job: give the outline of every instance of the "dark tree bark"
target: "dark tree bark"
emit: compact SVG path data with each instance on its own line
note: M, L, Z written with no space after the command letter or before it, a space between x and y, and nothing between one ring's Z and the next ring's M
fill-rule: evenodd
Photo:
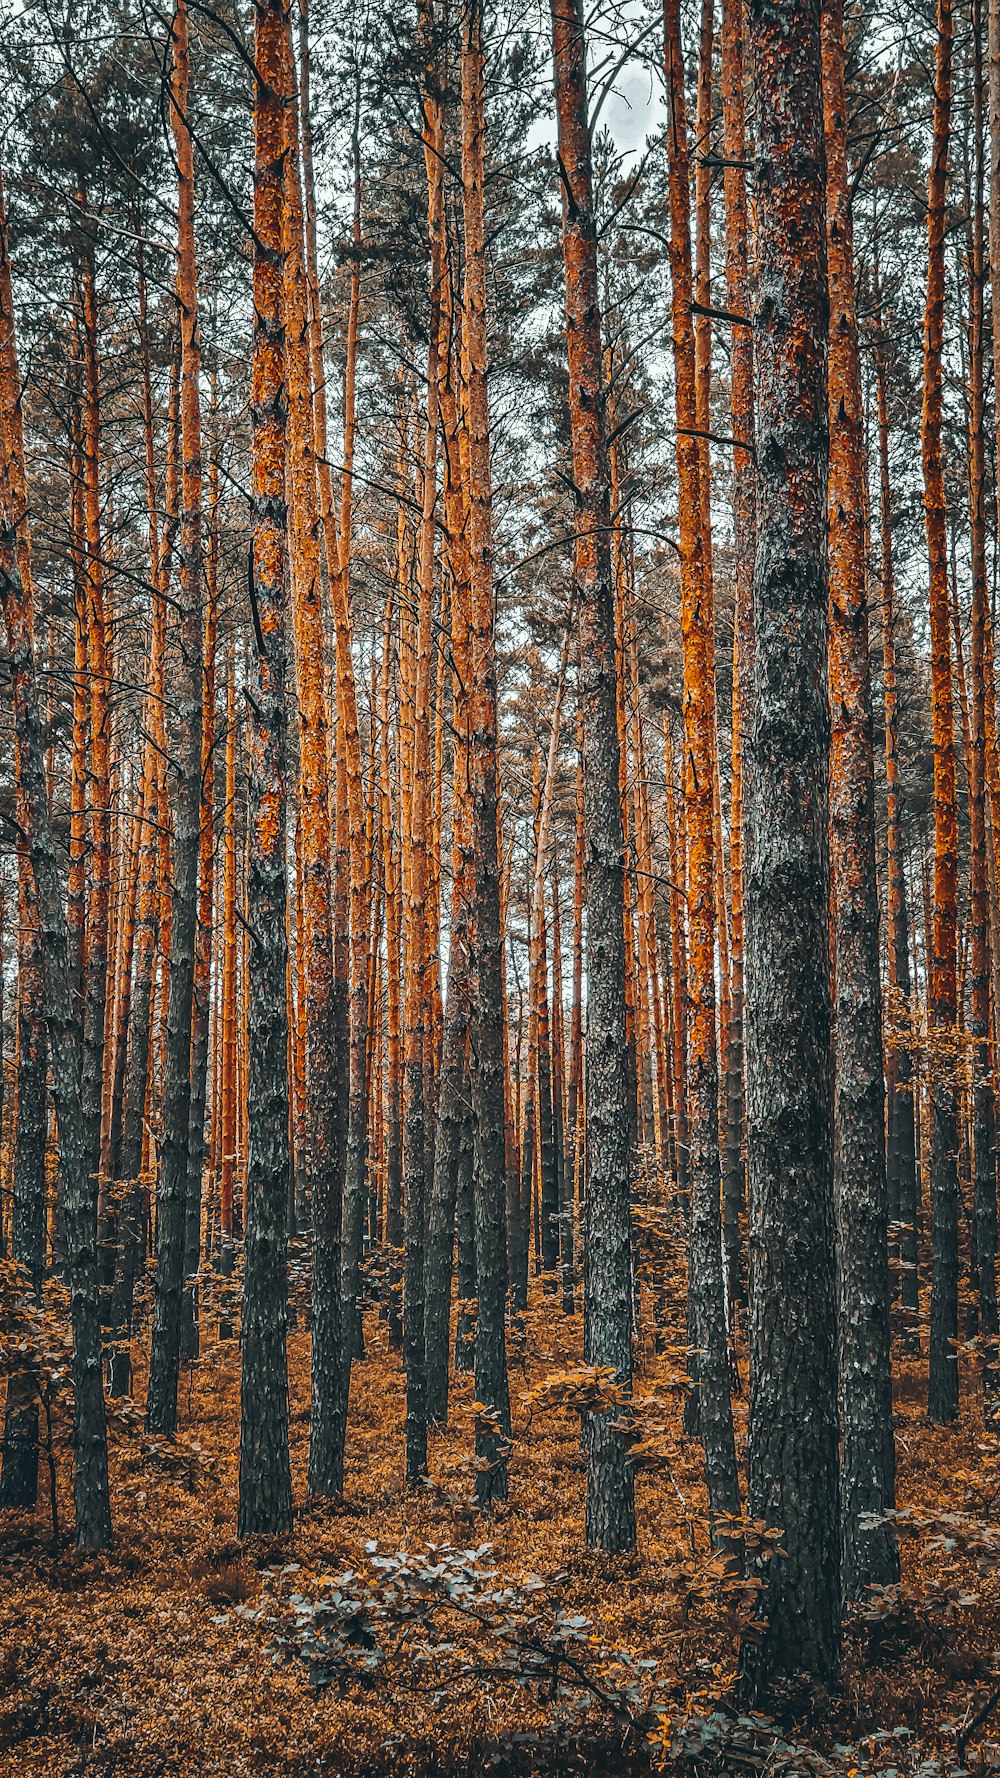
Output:
M928 261L924 328L922 442L929 580L935 831L934 868L933 951L930 973L931 1073L931 1167L932 1262L928 1410L931 1420L948 1422L957 1416L959 1393L957 1351L959 1250L958 1123L956 1097L958 828L947 537L947 511L942 457L946 199L950 129L953 43L951 0L938 0L932 157L928 190Z
M970 851L971 999L970 1035L973 1043L973 1115L975 1256L981 1330L988 1342L987 1361L995 1361L998 1324L996 1268L997 1216L994 1091L990 1065L990 960L989 881L987 847L987 678L994 674L987 561L987 493L984 370L985 207L984 202L984 82L981 0L973 0L973 146L975 162L969 265L969 460L972 578L972 613L970 658L971 726L969 790ZM990 1388L997 1387L991 1371L983 1367Z
M286 369L283 309L285 110L289 20L286 0L258 0L255 8L254 201L253 484L251 583L255 640L250 689L248 914L250 927L247 1187L238 1535L281 1532L291 1526L292 1506L288 1434L286 1224L289 1153L287 1018L286 744L288 659L287 514L285 487Z
M455 1244L457 1182L462 1137L466 1118L465 1096L468 1090L467 1047L469 1004L464 916L456 902L450 937L447 1001L438 1094L438 1126L428 1212L425 1307L425 1352L428 1419L441 1424L447 1423L451 1293Z
M100 1167L103 1075L108 984L111 850L110 783L110 690L104 586L105 568L101 524L101 384L99 364L98 311L93 246L85 252L80 279L80 329L82 349L82 525L85 548L82 582L84 621L81 639L83 652L82 729L89 732L89 748L85 740L86 866L81 908L86 907L82 927L83 1042L80 1083L88 1167L95 1175ZM106 1223L105 1181L99 1181L98 1216L102 1234Z
M610 474L607 445L590 134L587 107L584 24L580 0L554 0L552 16L559 151L563 181L563 250L573 472L576 503L574 578L579 612L587 886L586 1157L585 1356L588 1363L610 1367L623 1387L631 1387L632 1285L626 1059L624 920L624 858L615 675L614 595L611 556ZM633 1548L636 1536L633 1479L612 1414L589 1415L585 1428L588 1461L586 1527L587 1545L612 1552Z
M503 1442L511 1429L505 1333L507 1285L506 1166L503 1005L504 1001L497 751L497 688L494 619L490 421L487 380L485 185L485 78L482 33L482 0L471 0L466 12L462 49L462 164L465 253L464 332L468 394L471 691L469 723L471 836L474 864L474 902L468 928L472 977L471 1078L474 1115L474 1191L478 1301L475 1358L475 1390L489 1413L476 1417L477 1494L482 1503L506 1497L508 1484Z
M20 407L21 384L17 356L3 189L0 180L0 377L6 397L0 431L0 603L5 627L14 724L16 800L25 854L32 878L41 946L41 1004L45 1009L52 1087L58 1123L65 1276L69 1287L72 1340L75 1531L80 1549L100 1550L109 1546L112 1536L108 1471L97 1259L97 1187L88 1165L86 1131L81 1101L82 1029L74 999L62 878L51 822L46 780L42 717L34 659L34 611L27 515L27 489ZM32 1244L38 1243L39 1212L36 1204L30 1217Z
M908 1347L919 1351L919 1177L916 1148L916 1086L910 1042L911 994L910 940L901 841L902 793L898 741L898 706L895 637L897 610L894 576L892 499L889 454L889 421L881 309L875 348L876 389L879 448L883 677L886 789L886 854L890 1041L886 1065L888 1109L887 1189L890 1214L899 1228L900 1297L905 1320L903 1337ZM881 302L876 266L876 299Z
M149 1430L170 1436L176 1430L187 1209L192 1083L191 1052L200 851L204 646L200 352L194 230L194 152L187 119L190 54L185 0L178 0L172 30L174 63L170 91L170 108L178 173L178 256L177 289L181 342L180 389L181 462L177 602L177 655L171 678L171 761L173 824L173 889L162 1152L157 1197L156 1281L146 1419Z
M456 1188L457 1297L459 1306L456 1318L455 1349L455 1371L466 1373L474 1371L475 1359L477 1272L474 1172L474 1122L471 1107L471 1082L467 1064L463 1084L464 1113L460 1130Z
M17 1085L13 1137L13 1188L11 1248L14 1259L24 1268L36 1299L40 1304L44 1267L45 1229L45 1153L47 1110L47 1048L44 1018L44 969L34 876L29 857L21 845L17 853L18 887ZM38 1464L38 1406L33 1363L13 1367L8 1378L0 1478L0 1506L30 1511L36 1503Z
M827 497L826 248L819 0L749 0L748 56L756 95L758 288L754 312L757 407L757 552L753 593L756 654L746 764L746 850L747 1122L750 1206L750 1309L749 1511L782 1531L783 1558L763 1567L763 1636L743 1649L744 1688L760 1696L777 1677L803 1669L827 1683L839 1665L840 1547L833 1175L829 859L826 503Z
M846 1598L858 1598L871 1584L890 1585L899 1577L898 1552L891 1525L862 1522L894 1511L895 1455L892 1421L884 1074L875 833L875 791L867 601L863 403L854 287L853 238L848 161L843 0L826 0L821 24L827 173L827 241L830 311L828 344L831 766L831 853L836 986L835 1179L838 1244L838 1317L842 1447L843 1585Z

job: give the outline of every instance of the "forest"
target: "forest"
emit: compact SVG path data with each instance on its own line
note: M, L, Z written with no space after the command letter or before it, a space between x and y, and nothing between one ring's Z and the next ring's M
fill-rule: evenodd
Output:
M1000 1047L1000 758L995 641L1000 531L1000 0L2 0L0 4L0 1772L18 1778L524 1778L536 1772L703 1778L981 1778L1000 1769L1000 1313L997 1282Z

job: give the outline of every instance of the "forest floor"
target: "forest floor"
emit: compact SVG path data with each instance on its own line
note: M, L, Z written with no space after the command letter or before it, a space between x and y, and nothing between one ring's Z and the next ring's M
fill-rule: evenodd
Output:
M576 1413L523 1398L546 1377L579 1362L581 1323L533 1282L523 1363L513 1369L514 1437L509 1503L494 1507L488 1523L471 1509L472 1379L454 1387L450 1428L431 1437L429 1485L416 1492L403 1487L403 1366L375 1312L366 1317L368 1352L352 1381L345 1498L338 1506L305 1504L309 1384L309 1336L294 1330L290 1340L291 1431L297 1516L293 1533L275 1542L237 1542L239 1344L206 1337L200 1362L185 1368L177 1445L146 1438L138 1414L115 1417L112 1450L114 1550L97 1558L72 1547L69 1452L58 1457L61 1538L52 1546L44 1465L38 1515L0 1515L0 1773L35 1778L91 1773L133 1778L281 1775L441 1774L655 1770L909 1774L1000 1768L1000 1571L991 1518L1000 1503L1000 1430L984 1423L972 1361L963 1361L964 1413L957 1429L930 1429L923 1408L923 1374L914 1360L898 1367L896 1401L901 1505L911 1516L903 1546L903 1585L858 1613L847 1627L842 1692L788 1698L780 1722L734 1713L728 1701L737 1648L735 1597L708 1548L698 1445L683 1437L674 1357L641 1353L637 1387L657 1402L659 1464L637 1475L638 1551L625 1559L588 1556L583 1546L585 1472ZM300 1654L310 1635L333 1624L335 1647L311 1666ZM745 1363L736 1437L745 1455ZM369 1609L343 1605L370 1585ZM326 1618L314 1607L340 1591ZM206 1310L205 1335L219 1330Z

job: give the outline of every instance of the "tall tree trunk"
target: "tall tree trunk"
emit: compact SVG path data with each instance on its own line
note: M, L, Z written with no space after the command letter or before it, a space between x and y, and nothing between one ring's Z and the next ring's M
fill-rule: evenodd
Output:
M18 846L17 932L18 936L16 1098L12 1121L13 1173L11 1252L16 1262L24 1269L36 1301L41 1304L45 1249L45 1151L47 1120L46 1080L48 1059L44 1013L44 963L34 873L23 843ZM35 1381L37 1366L31 1361L12 1365L8 1375L0 1485L0 1507L30 1511L36 1502L38 1463L38 1406ZM25 810L18 815L20 828L25 831ZM5 448L4 461L11 461Z
M354 663L350 595L356 369L361 291L361 218L362 184L360 136L361 73L356 65L352 142L353 204L351 277L347 323L339 572L332 582L336 640L338 734L342 747L344 786L339 792L347 820L350 905L350 1001L349 1108L346 1143L343 1311L347 1358L363 1349L358 1303L365 1209L368 1148L368 1025L369 927L371 887L366 860L362 757Z
M580 0L556 0L552 10L558 140L563 180L563 250L573 472L576 506L574 577L580 620L588 908L587 930L586 1135L587 1171L584 1345L587 1363L611 1367L623 1389L631 1386L632 1293L628 1130L622 1108L627 1104L625 1008L624 860L615 687L614 593L610 546L610 479L605 421L596 232L586 86L584 25ZM635 1542L634 1486L613 1412L587 1416L587 1545L610 1552L631 1549Z
M385 930L386 977L386 1098L385 1209L384 1233L387 1255L389 1340L397 1347L401 1342L400 1292L402 1233L401 1021L400 1010L400 968L402 900L399 844L394 814L392 747L389 726L389 690L393 664L392 588L386 596L380 700L381 741L380 768L381 836L386 913Z
M713 594L707 510L701 487L708 456L696 434L704 429L698 403L698 354L692 312L692 263L690 229L690 161L679 0L664 0L671 228L670 251L676 404L676 445L681 566L681 625L683 646L684 788L688 836L687 1112L688 1122L688 1175L691 1197L688 1309L695 1425L703 1441L710 1508L714 1522L740 1512L730 1394L721 1234L718 1061L716 1019L715 706Z
M341 1270L341 1159L344 1132L338 1128L337 1058L333 1015L333 911L330 874L334 843L329 794L332 761L326 688L321 556L322 526L316 460L303 207L299 175L298 109L293 101L286 112L283 316L287 362L288 412L287 469L291 519L291 578L299 720L299 847L302 875L302 934L305 974L305 1184L312 1210L312 1385L308 1489L315 1495L336 1495L342 1491L349 1371L345 1349ZM294 88L294 67L289 62L287 91Z
M73 997L62 884L47 795L41 708L34 659L34 606L26 526L26 482L19 410L15 409L0 431L0 599L5 627L14 721L16 789L20 824L34 879L42 944L43 988L52 1084L58 1122L61 1194L72 1334L74 1484L77 1543L82 1550L102 1550L112 1542L97 1265L97 1210L95 1182L90 1171L81 1096L81 1027ZM0 361L6 386L19 388L5 210L0 182Z
M956 1096L958 835L951 643L950 639L946 501L942 457L946 196L950 131L953 42L951 0L938 0L932 155L928 189L928 262L924 327L922 441L929 584L935 818L933 952L930 981L932 1088L931 1176L932 1268L928 1413L933 1420L946 1423L958 1414L959 1376L955 1343L958 1335L958 1138Z
M159 830L166 639L165 556L161 549L157 503L154 424L147 319L147 289L142 244L137 245L140 345L142 365L143 419L148 526L148 551L152 604L146 698L144 704L141 810L137 839L139 858L136 898L135 962L123 1094L121 1138L116 1172L126 1185L114 1282L112 1286L110 1384L113 1395L128 1394L131 1384L130 1339L136 1278L142 1266L146 1229L142 1169L150 1068L156 946L160 907L157 874L165 836Z
M486 295L485 172L485 79L482 0L471 0L466 10L462 50L462 163L465 254L464 326L467 402L471 657L470 736L470 795L475 903L468 927L472 975L471 1080L474 1116L474 1187L478 1308L475 1359L475 1390L486 1411L476 1421L477 1493L482 1503L507 1496L506 1440L510 1432L510 1407L505 1335L507 1276L503 937L499 828L497 688L494 622L492 496Z
M753 678L753 610L752 587L755 549L754 394L753 330L749 323L748 226L745 164L747 151L744 91L743 0L724 0L720 72L725 166L723 180L726 227L726 289L729 312L734 316L730 344L730 397L732 436L741 443L733 454L734 646L730 844L731 921L731 1017L726 1089L728 1107L723 1189L725 1212L727 1287L730 1306L746 1301L746 1284L741 1252L739 1221L745 1198L743 1154L744 1088L744 1015L742 861L742 744L750 713Z
M178 241L177 298L180 333L180 441L181 445L177 652L171 683L171 771L173 779L173 900L161 1166L157 1197L157 1266L146 1419L149 1430L171 1436L176 1428L188 1183L191 1100L191 1049L200 844L204 654L200 349L194 226L195 203L193 145L188 122L190 51L186 0L178 0L172 28L173 69L170 90L170 109L178 177Z
M12 1127L13 1212L10 1247L14 1260L23 1268L36 1301L41 1305L45 1258L45 1161L48 1059L45 1020L45 964L35 871L24 837L17 844L16 929L17 933L16 1096ZM0 471L9 479L9 542L29 599L31 591L30 539L21 406L22 389L15 341L12 280L7 248L3 192L0 186ZM0 1485L0 1507L29 1511L36 1504L38 1464L38 1410L35 1363L12 1364L8 1375ZM30 830L32 812L26 803L26 791L18 775L14 808L22 836ZM34 614L30 604L27 615L29 640L33 641Z
M225 1275L232 1273L235 1218L234 1188L238 1134L237 1127L237 920L236 757L237 729L234 649L231 636L227 647L226 686L225 810L223 832L223 945L221 1003L221 1045L219 1139L219 1270Z
M898 743L898 708L895 637L897 618L893 555L893 523L889 451L889 424L881 309L875 350L877 416L879 446L883 686L887 801L886 832L889 1016L890 1039L886 1066L888 1094L888 1202L899 1226L900 1294L905 1321L904 1336L907 1346L919 1348L918 1231L919 1209L919 1177L916 1149L916 1095L910 1029L912 1019L910 949L901 838L902 792Z
M211 464L209 478L210 534L205 566L206 606L204 620L199 832L198 898L192 1011L191 1076L185 1251L184 1357L198 1357L198 1274L201 1262L201 1231L203 1207L203 1180L207 1153L206 1130L215 893L215 836L216 662L218 632L219 494L214 427L215 384L213 371L213 413L210 428Z
M875 793L867 603L863 406L856 312L848 161L843 0L826 0L821 16L826 183L827 254L830 313L828 341L830 650L831 762L831 858L836 984L835 1180L838 1242L838 1317L842 1447L843 1587L846 1598L860 1598L870 1585L890 1585L899 1578L898 1552L891 1526L877 1522L895 1507L895 1454L892 1423L884 1077L875 832Z
M973 0L973 149L975 161L969 265L969 458L972 582L972 613L970 662L971 746L969 795L971 894L971 1021L973 1086L972 1127L974 1155L974 1235L981 1329L990 1344L987 1360L994 1356L998 1326L996 1270L997 1225L995 1113L990 1044L990 948L986 781L987 749L986 674L993 674L991 637L992 620L987 573L987 497L984 374L984 327L985 227L984 204L984 91L981 0ZM984 1376L991 1380L992 1372L984 1366Z
M678 818L675 787L675 771L671 717L666 711L663 726L669 881L671 976L673 987L671 1030L671 1051L674 1088L674 1140L677 1194L686 1221L689 1214L687 1088L685 1061L685 1046L687 1021L686 848L683 824Z
M429 1419L442 1423L447 1421L451 1293L455 1243L458 1176L467 1129L468 1035L471 1007L467 927L474 888L474 859L470 832L468 694L470 669L469 574L466 503L455 379L456 355L450 348L452 298L449 277L445 279L441 345L448 358L441 379L441 406L445 440L444 499L451 587L451 637L454 692L454 765L452 783L452 885L446 1004L438 1091L437 1136L428 1216L425 1336Z
M285 477L287 380L283 289L289 22L286 0L256 0L254 126L253 536L250 581L255 648L249 690L250 770L248 922L252 956L249 981L249 1143L242 1351L239 1536L281 1533L291 1525L292 1508L288 1434L286 1216L289 1166L287 1037L286 686L288 671L287 515Z
M83 946L84 1033L81 1084L88 1164L95 1174L99 1165L104 1043L109 950L110 862L109 686L101 514L100 393L97 304L93 251L83 263L80 286L83 372L83 509L85 545L86 667L89 690L89 744L87 782L88 838L87 886ZM106 1203L100 1194L98 1217L103 1221Z
M425 1476L427 1460L427 1404L424 1331L425 1250L428 1144L427 1118L431 1103L428 1044L432 968L437 966L430 949L430 840L432 823L431 770L431 683L439 392L440 307L443 272L443 166L446 130L432 0L424 0L419 17L424 162L427 185L430 250L430 312L428 332L427 405L424 435L422 505L418 538L417 612L413 682L409 836L409 870L406 876L406 980L405 984L403 1182L404 1210L404 1359L406 1374L406 1479L412 1486Z
M826 515L827 497L826 262L819 0L752 0L748 10L749 62L757 100L757 263L762 269L755 307L757 550L753 594L756 655L745 776L745 883L747 1019L747 1118L751 1265L749 1457L749 1511L782 1531L783 1559L767 1564L759 1612L767 1625L759 1640L743 1645L744 1684L761 1695L773 1678L804 1669L828 1683L839 1665L840 1551L832 1110L829 855Z
M575 1233L571 1184L572 1166L566 1143L566 1110L565 1025L559 871L556 863L551 876L553 955L552 1037L553 1075L553 1118L557 1173L558 1228L561 1305L564 1314L573 1314L576 1308L574 1270Z

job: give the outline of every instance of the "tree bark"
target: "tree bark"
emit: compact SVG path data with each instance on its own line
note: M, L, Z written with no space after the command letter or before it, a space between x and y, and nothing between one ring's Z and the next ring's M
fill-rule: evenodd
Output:
M935 834L934 871L933 954L930 978L931 1064L931 1168L932 1262L928 1410L930 1419L944 1423L957 1417L960 1379L955 1344L958 1333L958 1135L956 1098L958 821L947 549L947 518L942 456L946 198L950 129L953 41L951 0L938 0L932 155L928 189L928 255L923 357L923 398L921 436L929 578Z
M710 1510L714 1522L736 1515L740 1506L730 1394L722 1252L718 1057L716 1015L715 700L713 591L707 512L701 481L708 462L696 433L701 424L698 408L698 349L692 315L692 260L690 230L690 160L679 0L664 0L671 236L672 333L674 346L684 712L684 789L688 837L687 1108L689 1181L691 1205L688 1289L688 1332L691 1355L693 1421L704 1447Z
M630 1213L630 1163L627 1122L624 920L624 859L615 678L614 592L611 557L610 473L605 420L595 214L586 85L584 24L580 0L554 0L552 16L559 154L563 186L563 252L573 474L576 509L574 580L579 613L584 765L587 914L586 1148L587 1160L584 1347L587 1363L610 1367L625 1390L631 1386L632 1279ZM589 1415L586 1423L587 1481L586 1533L588 1546L612 1552L633 1548L636 1536L633 1480L613 1413Z
M831 1053L827 638L827 282L819 0L750 0L747 17L750 68L757 100L757 290L755 313L757 551L753 594L756 653L746 763L745 883L747 1019L747 1118L751 1265L749 1457L749 1514L781 1529L784 1557L766 1565L759 1612L767 1628L742 1651L745 1690L761 1696L775 1678L804 1669L827 1684L839 1666L840 1556Z
M844 1594L860 1598L870 1585L891 1585L899 1578L898 1552L891 1526L884 1523L865 1529L863 1519L893 1512L895 1504L895 1454L892 1423L884 1074L875 835L875 792L867 602L863 405L856 310L848 161L843 0L826 0L821 17L826 184L827 258L830 309L828 343L830 623L829 656L831 723L831 864L836 982L835 1177L838 1243L838 1329L842 1434L841 1471Z
M972 1040L972 1128L974 1159L974 1241L981 1330L988 1343L983 1376L990 1380L998 1327L996 1268L997 1228L995 1113L990 1041L990 944L986 774L987 756L986 673L993 673L990 600L987 569L987 494L984 377L985 218L984 213L984 81L980 0L973 0L973 150L975 159L969 264L969 462L972 586L970 673L971 750L969 775L971 975L970 1036Z
M33 872L42 942L43 982L52 1084L58 1122L66 1272L69 1286L73 1352L74 1495L77 1543L82 1550L98 1551L112 1542L97 1266L97 1209L95 1185L89 1167L81 1095L81 1027L73 998L62 882L50 816L46 780L41 709L34 660L34 605L26 539L26 501L14 502L26 483L19 419L0 430L0 598L6 633L14 720L16 786L23 840ZM0 355L19 389L5 211L0 183Z
M288 1435L286 1225L289 1160L287 1024L286 715L288 580L285 470L287 383L283 290L289 18L286 0L256 0L254 126L253 534L250 579L255 647L248 695L250 772L248 918L250 940L248 1109L249 1115L238 1535L279 1534L291 1525L292 1507Z
M486 159L482 0L470 0L466 13L462 47L462 163L465 254L464 335L467 399L471 678L469 718L471 835L474 863L474 906L468 927L473 996L470 1063L474 1121L474 1193L478 1303L475 1358L475 1390L488 1413L476 1416L477 1497L484 1504L507 1495L506 1441L511 1427L505 1332L507 1284L506 1167L503 1010L504 1006L503 933L499 835L497 688L494 622L492 500L486 299L485 173Z
M181 343L180 382L180 433L181 455L177 606L177 654L171 682L170 766L173 776L173 901L161 1166L157 1197L157 1266L146 1420L149 1430L172 1436L176 1428L188 1183L191 1104L191 1050L200 846L204 652L200 350L194 223L194 150L188 123L190 52L186 0L178 0L172 28L173 69L170 90L170 109L178 174L178 246L177 297Z

